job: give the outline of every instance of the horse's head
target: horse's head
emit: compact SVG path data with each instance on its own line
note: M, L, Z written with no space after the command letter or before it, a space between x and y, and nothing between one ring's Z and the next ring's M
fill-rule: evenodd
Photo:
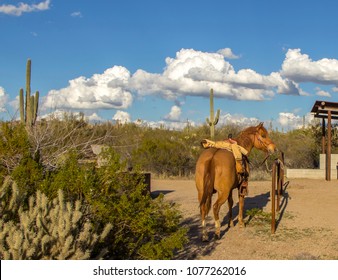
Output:
M256 131L254 137L254 147L258 149L262 150L270 154L271 154L277 151L276 145L273 142L269 137L268 132L264 126L263 127L263 122L262 122L254 128L256 128Z

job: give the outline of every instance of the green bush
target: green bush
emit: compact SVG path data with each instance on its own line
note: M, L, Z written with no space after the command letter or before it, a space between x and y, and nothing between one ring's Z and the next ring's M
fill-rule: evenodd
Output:
M109 248L109 257L115 259L171 259L175 250L182 249L186 241L186 235L187 229L180 226L181 217L180 213L175 205L165 202L162 196L152 200L150 195L146 193L146 187L143 183L143 175L136 171L133 173L124 172L123 168L126 164L121 164L119 156L112 150L105 151L108 160L108 164L98 170L99 183L95 192L91 192L89 197L87 197L97 220L110 223L114 226L111 235L111 242L107 245ZM170 244L164 241L171 240Z
M27 157L30 156L30 145L27 132L24 126L9 122L1 122L0 129L0 173L4 176L10 174L19 164L23 157Z

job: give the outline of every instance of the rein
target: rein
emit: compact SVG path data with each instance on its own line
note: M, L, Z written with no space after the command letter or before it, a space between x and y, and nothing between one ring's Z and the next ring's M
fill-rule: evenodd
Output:
M268 150L268 145L264 143L264 141L262 140L260 135L256 135L258 134L256 131L254 138L255 136L254 141L256 141L256 138L258 142ZM263 161L262 161L261 165L263 165L265 162L267 170L270 172L273 170L271 169L270 171L268 167L267 160L267 159L272 155L267 152L267 154Z

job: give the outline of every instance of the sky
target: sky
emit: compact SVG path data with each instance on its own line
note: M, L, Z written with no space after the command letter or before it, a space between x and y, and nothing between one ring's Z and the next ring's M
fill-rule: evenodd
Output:
M184 128L188 123L195 126L204 124L209 116L209 91L213 88L215 110L221 109L219 124L236 123L246 125L256 124L262 121L269 125L287 130L293 129L313 120L310 112L316 100L338 101L338 0L285 0L281 1L267 0L179 0L127 0L121 1L91 0L0 0L0 118L6 120L18 118L18 97L20 88L25 88L26 59L32 59L32 91L40 91L39 117L45 117L50 113L81 112L91 121L109 121L136 122L156 127L160 125L174 129Z

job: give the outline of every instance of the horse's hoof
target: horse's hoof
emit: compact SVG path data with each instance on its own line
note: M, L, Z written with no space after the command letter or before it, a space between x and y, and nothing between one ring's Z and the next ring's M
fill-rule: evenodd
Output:
M239 222L240 229L241 228L245 228L246 226L244 222Z
M229 228L234 227L234 222L232 220L228 222L228 226Z
M202 236L202 242L208 242L209 241L208 234L207 233L203 233Z
M216 240L220 240L221 239L221 235L216 233L215 232L214 239Z
M209 242L209 238L205 236L202 237L202 242L203 242L206 243L204 242Z

